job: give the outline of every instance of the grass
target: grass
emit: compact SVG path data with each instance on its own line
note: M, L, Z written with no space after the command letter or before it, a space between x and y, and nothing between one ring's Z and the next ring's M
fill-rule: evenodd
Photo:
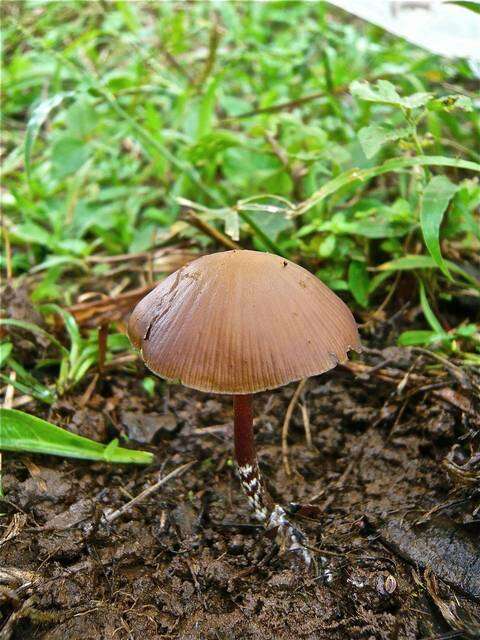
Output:
M480 363L480 338L473 311L451 312L465 299L469 310L478 307L480 170L478 106L475 92L478 83L467 61L443 60L320 2L201 2L47 2L33 1L2 3L4 38L3 180L2 269L12 284L26 288L45 318L61 314L67 336L46 361L39 358L30 371L25 370L8 335L0 348L3 383L8 383L14 370L16 389L48 404L74 389L98 363L97 329L84 331L65 310L84 292L139 285L130 272L114 271L94 258L155 251L160 246L186 245L194 251L219 250L212 238L199 232L182 214L189 209L244 247L273 251L304 264L347 300L368 332L407 303L412 311L395 338L402 345L423 345L473 365ZM129 347L118 331L107 339L107 359ZM42 329L54 340L52 325Z

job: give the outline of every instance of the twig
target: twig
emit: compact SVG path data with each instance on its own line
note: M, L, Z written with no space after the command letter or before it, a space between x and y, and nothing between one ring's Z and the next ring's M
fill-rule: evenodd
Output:
M289 427L292 415L301 393L307 381L306 377L300 381L291 399L286 412L282 428L282 455L284 468L287 476L291 476L291 469L288 458L288 441L287 443Z
M310 419L308 409L306 404L301 404L300 407L302 414L306 440L307 445L310 449L312 446L312 439L310 425Z
M193 462L189 462L178 467L154 484L147 488L127 503L112 513L104 514L104 518L107 523L111 523L119 517L128 511L134 506L156 491L170 480L181 475L195 463Z
M189 209L182 217L187 223L196 228L201 232L212 238L216 242L229 249L243 249L240 245L228 237L219 230L209 224L199 216Z
M98 371L100 376L104 373L104 369L106 355L108 334L109 328L109 324L108 320L101 323L98 329Z

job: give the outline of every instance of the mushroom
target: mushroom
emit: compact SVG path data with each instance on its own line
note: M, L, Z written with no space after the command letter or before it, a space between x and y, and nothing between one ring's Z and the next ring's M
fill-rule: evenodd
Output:
M274 530L278 539L287 549L300 553L308 565L312 561L304 534L288 520L286 510L273 502L260 476L254 445L252 408L252 394L281 387L291 382L323 373L348 359L348 350L361 350L356 323L348 307L327 286L305 269L277 255L247 250L233 250L200 257L169 276L137 304L129 320L128 334L133 345L139 349L147 367L161 377L201 391L233 395L235 456L240 482L257 519L269 530Z

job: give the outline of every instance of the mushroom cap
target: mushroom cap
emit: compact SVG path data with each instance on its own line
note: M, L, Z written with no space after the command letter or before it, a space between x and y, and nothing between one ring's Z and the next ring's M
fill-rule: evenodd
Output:
M147 367L161 377L201 391L229 394L247 394L275 388L296 380L322 373L347 360L349 349L361 350L357 327L352 314L343 301L315 276L303 268L279 256L257 251L235 250L203 256L170 275L138 303L129 319L128 334L133 345L140 350Z

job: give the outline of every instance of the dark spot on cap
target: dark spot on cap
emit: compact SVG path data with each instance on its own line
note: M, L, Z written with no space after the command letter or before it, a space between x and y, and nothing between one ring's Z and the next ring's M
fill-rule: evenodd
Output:
M283 266L286 267L288 266L288 262L284 260L283 262Z

